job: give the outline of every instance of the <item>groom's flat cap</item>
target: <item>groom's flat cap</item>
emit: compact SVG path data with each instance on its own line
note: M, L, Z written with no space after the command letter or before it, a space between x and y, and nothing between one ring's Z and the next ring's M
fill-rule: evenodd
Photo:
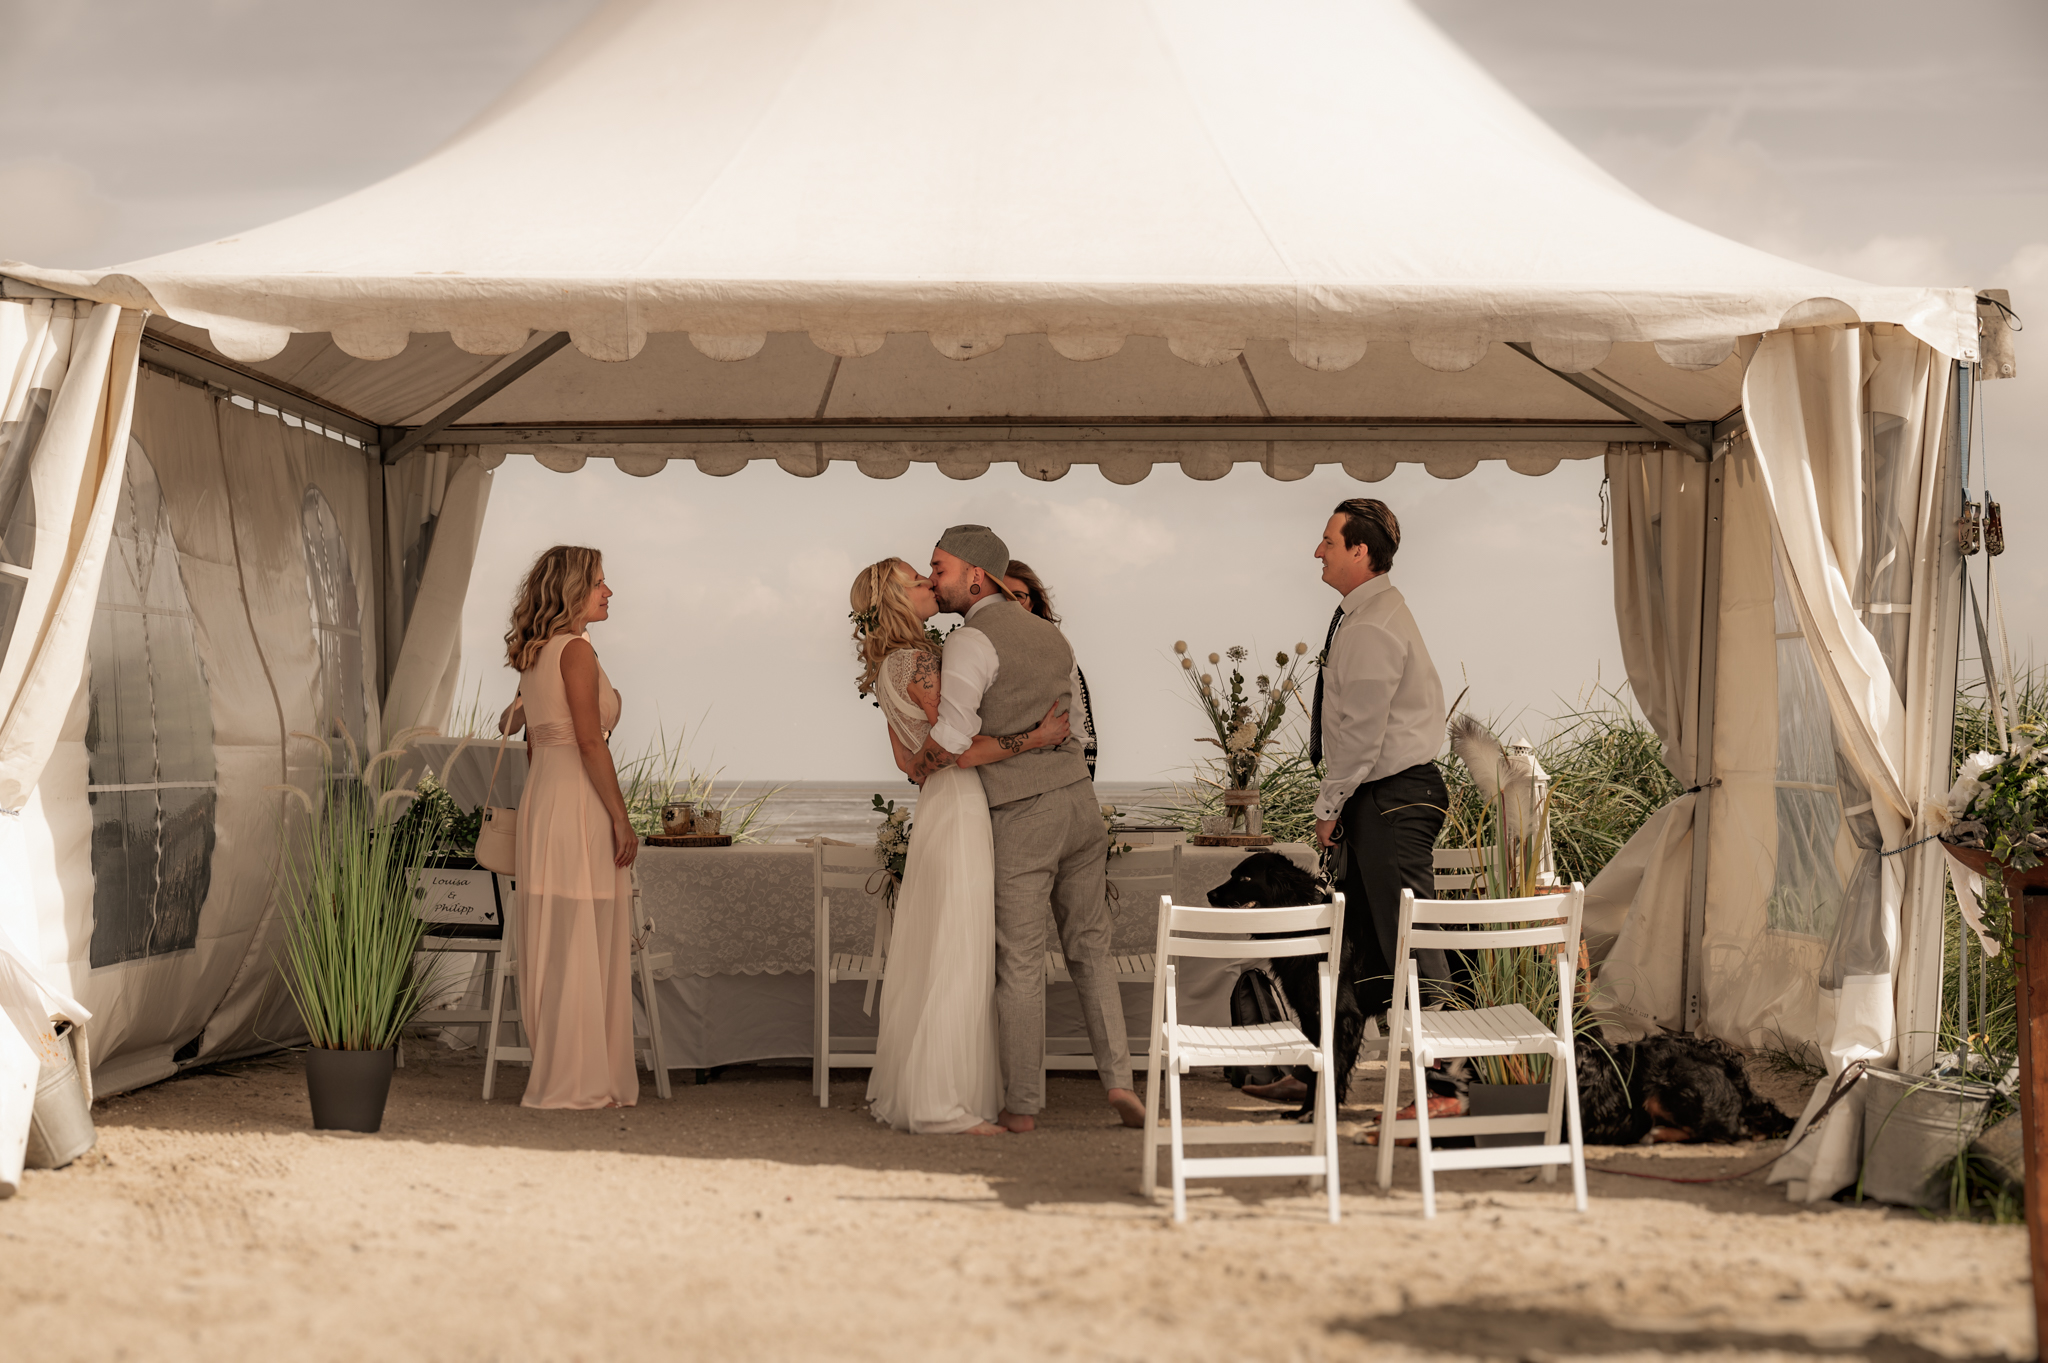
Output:
M989 527L978 525L958 525L947 529L935 546L971 565L982 569L998 580L1006 576L1010 562L1010 554L1004 542Z

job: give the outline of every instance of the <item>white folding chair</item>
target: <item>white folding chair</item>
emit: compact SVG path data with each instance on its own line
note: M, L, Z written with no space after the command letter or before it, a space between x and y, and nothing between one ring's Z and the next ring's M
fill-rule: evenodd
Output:
M1141 1190L1148 1199L1155 1195L1159 1145L1158 1106L1163 1069L1169 1100L1169 1146L1174 1221L1186 1221L1185 1182L1190 1177L1310 1176L1324 1181L1331 1224L1340 1220L1340 1186L1334 1093L1334 974L1343 934L1344 896L1336 893L1329 904L1282 908L1200 908L1177 905L1166 895L1160 901ZM1272 957L1317 955L1321 1025L1319 1040L1311 1043L1293 1020L1239 1027L1209 1027L1179 1024L1174 961L1175 957L1243 958L1248 934L1298 934L1259 941L1253 949ZM1322 1076L1312 1125L1264 1123L1185 1128L1182 1116L1180 1077L1196 1066L1305 1064ZM1305 1143L1318 1148L1310 1155L1188 1158L1185 1146Z
M1576 1210L1586 1211L1586 1186L1573 1042L1572 993L1583 906L1583 887L1575 882L1566 895L1496 900L1418 900L1407 890L1402 891L1389 1044L1410 1058L1416 1117L1397 1121L1401 1065L1388 1063L1379 1134L1379 1186L1390 1189L1395 1142L1410 1135L1416 1139L1425 1219L1435 1215L1435 1175L1438 1170L1542 1167L1545 1182L1555 1183L1557 1165L1571 1166ZM1557 1022L1548 1027L1521 1002L1479 1009L1446 1008L1423 1012L1413 951L1430 948L1468 951L1553 949L1558 983ZM1552 1059L1549 1102L1545 1114L1430 1118L1424 1070L1436 1060L1460 1057L1546 1055ZM1432 1135L1483 1135L1542 1132L1542 1144L1436 1151ZM1568 1108L1569 1132L1560 1132Z
M504 936L496 945L499 957L490 985L490 1005L482 1045L485 1061L482 1097L487 1102L494 1096L495 1070L500 1063L532 1064L531 1040L525 1036L519 1009L505 1007L505 991L508 983L516 989L516 913L508 905ZM665 1100L673 1098L665 1057L653 971L672 969L672 954L649 950L654 921L641 915L639 882L636 871L632 881L632 911L635 927L629 949L632 956L629 990L636 981L648 1027L645 1035L635 1029L632 1040L636 1062L645 1065L653 1074L658 1096ZM502 1026L514 1025L516 1044L503 1044ZM516 883L509 880L513 897L507 904L516 904Z
M832 1068L869 1068L875 1063L874 1038L834 1037L831 1033L831 985L840 981L868 981L867 1006L872 1010L877 986L884 976L891 923L885 900L868 893L880 872L874 848L821 842L813 845L814 881L814 1043L813 1090L821 1107L828 1107ZM873 899L875 930L873 949L869 954L835 953L832 949L832 911L835 891L843 909Z
M1116 904L1149 904L1174 894L1183 843L1136 846L1109 859L1107 882L1113 911ZM1089 1037L1047 1037L1045 1069L1095 1070L1096 1063ZM1110 960L1118 984L1151 984L1156 966L1153 952L1114 954ZM1072 982L1065 955L1056 949L1046 952L1047 982ZM1134 1064L1150 1051L1150 1037L1134 1034L1127 1039Z

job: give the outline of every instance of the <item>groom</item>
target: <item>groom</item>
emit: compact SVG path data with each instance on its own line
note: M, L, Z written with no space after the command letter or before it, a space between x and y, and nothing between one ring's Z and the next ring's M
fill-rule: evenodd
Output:
M1048 912L1055 921L1108 1100L1126 1126L1143 1126L1143 1107L1132 1090L1125 1017L1110 954L1111 928L1105 889L1107 839L1078 736L1055 747L1029 751L978 768L989 804L993 841L997 956L995 996L1006 1093L998 1122L1013 1132L1030 1132L1043 1105L1045 935ZM1004 542L984 525L948 528L933 552L930 578L940 608L965 616L945 642L938 720L910 770L917 783L956 760L980 733L1003 738L1027 733L1059 701L1071 702L1072 652L1057 627L1016 604L1002 584L1011 560Z

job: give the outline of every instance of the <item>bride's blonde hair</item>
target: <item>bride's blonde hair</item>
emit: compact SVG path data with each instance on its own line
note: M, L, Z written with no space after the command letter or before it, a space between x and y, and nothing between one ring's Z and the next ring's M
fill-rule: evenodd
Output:
M583 610L603 570L600 552L586 547L557 545L539 555L526 576L515 600L510 628L504 636L508 666L522 673L532 666L550 638L561 632L579 629L583 623L576 615Z
M939 651L911 606L899 569L909 574L912 570L900 559L888 557L860 571L850 591L850 613L857 656L863 668L859 681L859 695L866 696L873 691L886 654L901 648L916 648L935 653Z

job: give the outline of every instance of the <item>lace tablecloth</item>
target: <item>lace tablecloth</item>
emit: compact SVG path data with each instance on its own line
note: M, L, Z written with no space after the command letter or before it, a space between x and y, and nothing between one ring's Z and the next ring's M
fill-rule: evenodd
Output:
M642 848L638 861L643 913L655 921L654 948L673 953L675 974L685 976L752 975L811 972L814 955L814 903L811 847L798 844L766 844L713 848ZM1175 898L1199 905L1248 853L1242 849L1189 847L1183 849ZM865 954L873 949L874 902L855 904L836 894L833 902L834 951ZM1157 904L1112 902L1114 951L1143 952L1153 947L1157 928ZM1314 850L1304 845L1283 844L1274 848L1309 869L1315 866Z

